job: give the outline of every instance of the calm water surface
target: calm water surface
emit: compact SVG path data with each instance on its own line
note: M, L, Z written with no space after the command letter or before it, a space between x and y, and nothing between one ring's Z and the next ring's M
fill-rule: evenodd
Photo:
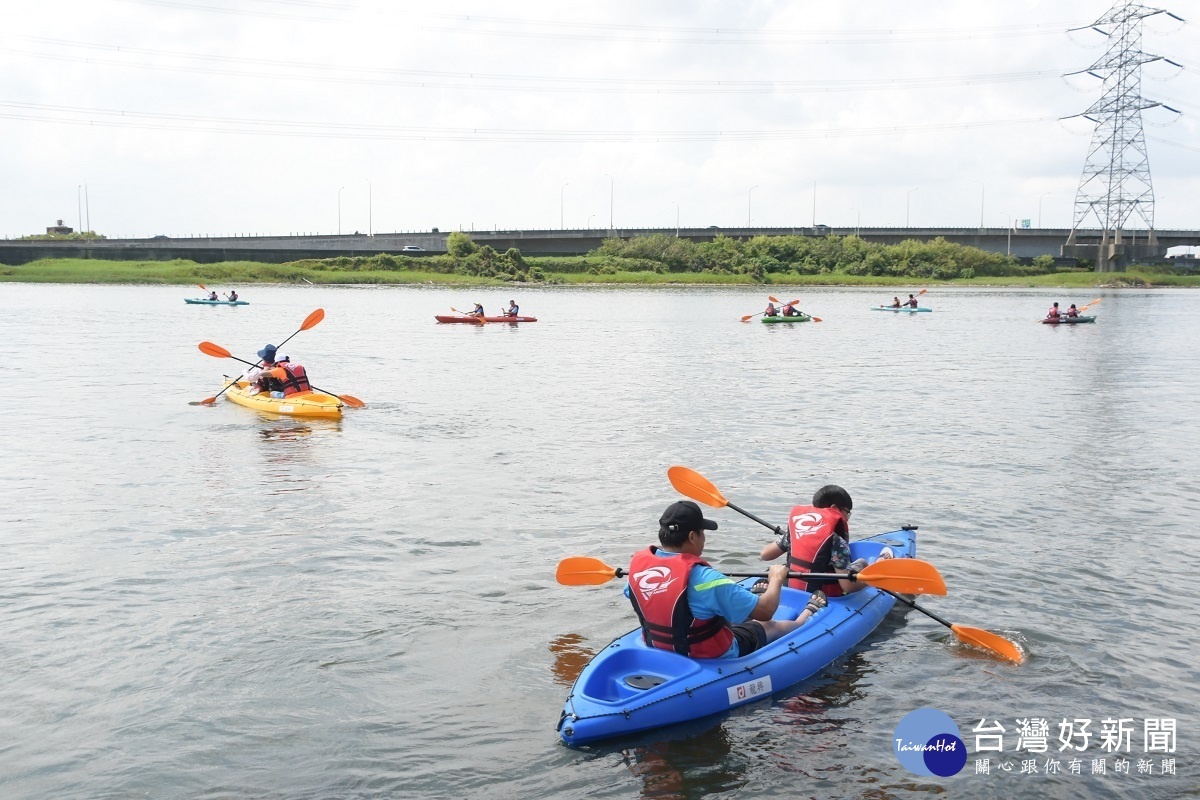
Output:
M0 794L6 798L657 797L1176 797L1200 786L1196 523L1200 511L1196 294L1182 291L1102 291L1098 324L1062 330L1035 324L1051 301L1086 303L1097 295L1028 290L930 291L931 315L868 312L895 291L773 288L825 322L784 327L737 321L765 306L767 291L744 289L496 289L244 287L245 308L185 307L186 288L0 285L0 365L9 411L0 432L0 670ZM951 621L1005 633L1030 652L1020 668L980 657L923 614L896 610L871 638L812 681L708 723L576 752L560 745L554 726L570 683L591 654L634 624L618 585L568 589L553 582L554 565L566 555L597 555L615 566L653 539L660 510L676 498L664 474L676 462L701 470L739 506L775 521L822 483L839 482L854 494L856 535L920 524L919 553L939 566L951 593L925 603ZM285 346L323 388L353 393L369 404L337 424L269 418L227 403L195 408L239 365L201 355L195 344L209 339L244 357L284 338L317 306L328 316ZM957 720L972 755L960 776L932 781L908 774L890 753L895 724L917 706L936 706ZM1131 774L1117 774L1095 737L1076 776L1057 747L1059 720L1133 718ZM721 568L755 568L766 531L728 510L711 511L721 525L705 554ZM479 300L492 312L513 297L541 322L517 327L435 325L432 315ZM1177 719L1176 775L1137 771L1144 719ZM1016 719L1048 718L1051 752L1038 757L1039 775L1020 774ZM975 725L1001 721L1010 771L975 774ZM1045 755L1062 757L1062 775L1041 775ZM1107 774L1090 773L1104 754Z

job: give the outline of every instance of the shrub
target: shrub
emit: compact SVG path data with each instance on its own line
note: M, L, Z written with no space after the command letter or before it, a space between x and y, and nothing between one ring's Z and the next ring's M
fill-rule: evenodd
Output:
M475 253L478 248L468 234L460 231L456 231L449 234L447 238L447 249L450 254L457 258L464 258Z

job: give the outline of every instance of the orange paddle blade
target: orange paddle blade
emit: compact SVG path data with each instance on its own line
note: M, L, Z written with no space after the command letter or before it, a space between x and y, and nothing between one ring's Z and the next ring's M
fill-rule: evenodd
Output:
M750 314L741 317L741 322L746 322L750 321L754 317L760 314ZM758 312L761 313L763 312Z
M1024 655L1016 644L996 634L977 628L955 624L950 627L957 638L964 643L985 650L990 651L1018 665L1023 663Z
M715 507L724 507L729 504L717 487L697 472L686 467L677 465L669 468L667 472L668 478L671 484L680 494L707 505Z
M618 576L618 570L605 564L598 559L590 557L568 557L560 562L556 571L556 580L562 585L598 585L606 583Z
M947 595L946 586L941 575L931 563L917 559L905 558L879 559L856 574L857 579L875 587L903 594L916 594Z
M198 283L199 288L200 288L205 291L208 291L206 287L202 284Z
M315 326L323 320L325 313L320 307L308 315L302 323L300 330L308 330Z
M204 405L209 406L214 405L216 401L216 397L212 396L200 401L190 401L189 404L192 405Z
M336 396L349 406L356 408L361 408L365 407L365 403L359 399L351 395L345 394L339 394L334 396Z
M823 319L818 317L812 316L811 315L811 320L815 322L823 322Z
M777 298L773 296L769 296L769 301L772 303L778 303L782 302L777 299Z
M1093 306L1101 302L1102 298L1097 298L1077 310L1081 312L1088 309Z
M232 354L226 349L212 342L204 341L198 345L199 350L209 356L219 358L232 358Z
M921 289L917 294L918 297L926 293L928 289Z

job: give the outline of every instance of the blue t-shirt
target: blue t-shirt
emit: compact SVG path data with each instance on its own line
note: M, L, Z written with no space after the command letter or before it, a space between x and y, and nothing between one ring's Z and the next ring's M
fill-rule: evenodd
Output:
M720 615L732 625L747 621L758 602L758 596L728 577L713 568L702 565L694 565L690 572L687 593L687 599L693 615L698 620L705 620ZM737 658L740 654L736 638L722 658ZM679 554L660 549L657 553L661 556L671 557ZM630 589L627 582L624 589L625 597L630 597Z

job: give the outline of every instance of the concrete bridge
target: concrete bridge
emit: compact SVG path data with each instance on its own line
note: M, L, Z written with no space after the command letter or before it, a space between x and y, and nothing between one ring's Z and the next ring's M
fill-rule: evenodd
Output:
M599 246L604 239L664 234L698 241L710 241L719 235L740 239L763 235L843 236L856 235L867 241L892 245L908 239L929 240L940 237L955 243L1027 259L1043 255L1068 259L1089 258L1103 269L1120 271L1130 264L1163 262L1170 247L1200 245L1200 230L1129 231L1104 239L1100 230L1078 230L1071 242L1071 229L969 228L865 228L818 226L805 227L647 228L550 230L468 231L473 240L501 251L514 247L530 255L582 255ZM176 238L160 236L147 239L63 240L0 240L0 264L20 264L43 258L73 258L114 260L160 260L185 259L203 263L243 260L277 263L301 259L398 253L406 246L424 248L406 255L445 253L447 233L435 230L423 232L327 235L201 237Z

